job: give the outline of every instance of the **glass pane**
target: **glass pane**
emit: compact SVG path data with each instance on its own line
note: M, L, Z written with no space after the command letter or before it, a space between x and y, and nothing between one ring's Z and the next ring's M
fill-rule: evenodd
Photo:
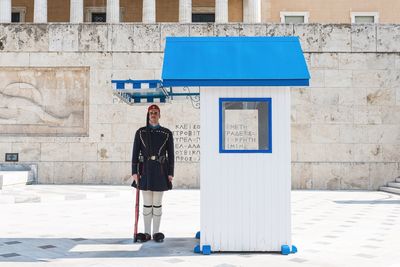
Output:
M260 100L254 101L237 99L239 100L232 100L222 101L221 112L221 131L222 150L239 150L244 152L247 150L267 150L271 147L269 143L270 137L269 124L270 116L269 112L270 99Z
M374 16L355 16L355 23L374 23Z
M12 12L12 15L11 22L20 22L20 13L18 12Z
M106 13L92 13L92 22L106 22Z
M285 23L304 23L304 16L285 16Z
M192 22L215 22L215 14L211 13L203 13L199 14L192 14Z

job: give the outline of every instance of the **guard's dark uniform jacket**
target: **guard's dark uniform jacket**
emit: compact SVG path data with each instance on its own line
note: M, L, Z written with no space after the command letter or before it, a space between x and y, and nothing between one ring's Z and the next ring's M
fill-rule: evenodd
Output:
M147 128L143 127L137 130L134 141L132 157L132 174L138 174L139 155L141 155L143 159L143 165L140 169L141 175L139 182L141 190L160 191L165 191L173 188L168 179L168 175L174 176L174 150L173 137L172 132L168 129L160 126L155 128L149 127L150 133L150 140L147 140ZM136 183L134 181L132 186L136 187Z

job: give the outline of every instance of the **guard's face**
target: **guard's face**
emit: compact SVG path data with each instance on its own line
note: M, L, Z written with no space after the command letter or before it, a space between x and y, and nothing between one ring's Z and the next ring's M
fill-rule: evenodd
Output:
M154 124L158 124L159 122L160 116L160 112L156 109L151 109L149 112L149 119L150 123Z

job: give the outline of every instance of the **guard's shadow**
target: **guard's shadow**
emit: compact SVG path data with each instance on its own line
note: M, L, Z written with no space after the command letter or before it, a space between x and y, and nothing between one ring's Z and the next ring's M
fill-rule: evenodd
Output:
M368 200L339 200L333 201L337 204L348 204L375 205L386 204L384 205L391 204L396 205L400 204L400 199L396 198L392 195L385 193L382 197Z
M133 239L97 239L75 238L0 238L0 262L32 262L68 258L124 258L147 257L162 257L197 256L193 251L194 247L199 243L199 240L192 238L167 238L161 243L150 241L143 243L133 243Z

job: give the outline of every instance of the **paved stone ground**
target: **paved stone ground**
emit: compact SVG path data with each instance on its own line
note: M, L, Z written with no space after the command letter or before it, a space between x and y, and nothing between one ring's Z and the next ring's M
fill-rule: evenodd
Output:
M174 190L165 194L163 222L161 228L168 238L161 244L150 242L141 245L132 243L134 195L131 188L119 186L63 186L35 185L16 188L5 188L0 191L0 266L191 266L216 266L220 267L239 266L372 266L400 266L400 196L379 192L341 191L292 191L293 242L299 249L298 253L285 256L275 253L216 253L209 256L198 255L191 252L198 241L192 237L199 228L199 190Z

